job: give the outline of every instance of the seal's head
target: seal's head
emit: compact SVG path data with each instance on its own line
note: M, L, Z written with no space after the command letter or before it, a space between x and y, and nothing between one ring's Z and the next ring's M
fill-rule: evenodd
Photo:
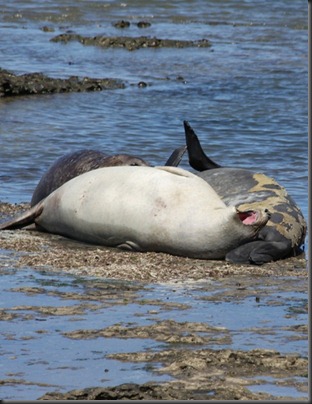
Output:
M150 166L150 164L146 162L142 159L141 158L130 155L124 154L117 154L115 155L106 157L105 162L105 166Z

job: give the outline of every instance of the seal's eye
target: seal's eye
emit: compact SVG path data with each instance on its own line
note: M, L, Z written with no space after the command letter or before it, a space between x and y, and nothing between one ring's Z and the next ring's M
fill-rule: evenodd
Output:
M137 163L131 163L130 166L139 166L139 164Z

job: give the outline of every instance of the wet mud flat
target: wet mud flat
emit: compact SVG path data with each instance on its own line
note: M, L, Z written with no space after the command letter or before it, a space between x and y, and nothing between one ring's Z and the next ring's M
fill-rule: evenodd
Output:
M158 354L141 354L117 355L111 357L126 360L152 362L161 362L164 366L161 370L177 377L176 381L161 384L149 382L142 384L129 383L109 388L88 388L80 390L74 390L64 394L56 393L48 393L41 397L40 400L112 400L116 399L121 400L241 400L268 400L279 399L267 393L254 393L248 390L249 379L256 375L260 378L253 384L262 384L261 373L265 377L268 373L272 377L282 377L290 373L300 376L306 371L306 360L293 356L282 356L277 352L259 349L247 352L227 350L214 351L204 350L186 350L182 352L176 350L164 351ZM293 382L287 381L284 386L291 386ZM304 389L303 385L298 382L297 387ZM280 397L281 401L288 397ZM250 372L253 367L256 371Z
M22 281L9 292L27 297L29 303L8 305L1 310L2 329L18 321L28 324L36 324L36 338L47 339L52 332L48 324L55 319L71 318L56 334L67 343L79 342L81 348L107 341L115 341L113 348L99 354L105 362L107 381L88 383L82 388L65 388L48 380L32 382L26 375L9 372L0 382L4 389L13 386L30 388L32 383L42 384L35 398L44 400L79 399L138 399L142 400L165 399L231 400L236 399L262 400L267 399L285 399L308 400L307 321L308 304L307 299L307 261L301 256L259 266L229 264L222 261L197 260L157 253L133 253L75 242L61 237L29 229L0 232L0 264L2 276L20 276ZM131 364L145 375L128 383L114 383L119 377L109 379L111 372L110 361L126 366ZM28 285L23 275L27 268L50 275L54 274L53 280ZM110 309L124 311L124 317L111 318L109 323L86 321L96 313L107 313ZM0 207L0 221L27 208L28 204L15 205L3 203ZM63 273L85 278L82 288L64 288ZM132 304L136 307L133 315L126 314ZM135 348L131 344L141 340L143 345ZM12 333L5 338L18 339ZM42 361L51 362L48 354ZM57 305L48 299L59 299ZM84 372L93 372L89 365ZM130 346L124 348L122 340ZM226 314L229 309L233 311L231 315Z

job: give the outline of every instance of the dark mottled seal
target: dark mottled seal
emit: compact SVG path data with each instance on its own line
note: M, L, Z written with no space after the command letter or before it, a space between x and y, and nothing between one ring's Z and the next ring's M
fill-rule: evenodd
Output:
M298 255L303 252L303 245L306 233L306 223L301 211L287 192L277 181L261 173L257 173L244 169L222 167L214 162L204 153L197 136L187 121L184 121L184 125L190 166L199 172L199 176L207 181L216 191L227 205L234 205L242 209L251 209L255 206L259 207L263 206L267 207L271 214L271 218L265 227L261 229L256 240L244 244L227 253L226 260L237 263L249 263L260 264Z
M63 184L73 178L86 172L103 167L118 166L149 166L150 164L138 157L126 154L108 155L100 151L83 149L66 154L53 163L46 173L44 173L34 191L31 201L31 206L33 206ZM170 156L165 165L172 166L177 166L179 163L186 149L186 146L176 149Z

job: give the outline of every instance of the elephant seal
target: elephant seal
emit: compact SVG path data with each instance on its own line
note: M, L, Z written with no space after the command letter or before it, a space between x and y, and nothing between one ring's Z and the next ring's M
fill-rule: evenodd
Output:
M212 160L204 153L197 136L187 121L184 121L184 126L190 166L201 173L197 174L211 185L227 205L233 204L241 209L251 209L263 206L267 207L271 214L270 220L266 226L260 230L256 240L250 241L234 249L225 255L228 262L261 264L301 254L306 232L306 223L302 213L284 187L275 180L264 174L238 168L228 168L220 166Z
M124 154L108 155L96 150L83 149L66 154L58 159L47 171L41 178L33 193L30 205L33 206L63 184L73 178L84 173L101 167L116 166L122 166L126 165L133 166L149 166L149 164L142 159L132 155ZM187 147L183 146L173 151L173 152L165 164L165 165L176 166L178 165Z
M267 222L270 216L266 209L242 211L233 206L227 207L208 183L194 174L180 168L172 167L117 166L97 169L74 178L64 184L28 211L12 221L1 225L0 229L11 229L25 226L34 222L44 230L50 232L85 242L136 251L151 251L204 259L223 259L228 252L243 242L252 239Z
M30 205L33 206L63 184L73 178L84 173L101 167L125 165L139 165L148 166L149 164L140 158L125 154L108 155L100 151L83 149L75 152L68 153L56 160L41 178L33 193Z

